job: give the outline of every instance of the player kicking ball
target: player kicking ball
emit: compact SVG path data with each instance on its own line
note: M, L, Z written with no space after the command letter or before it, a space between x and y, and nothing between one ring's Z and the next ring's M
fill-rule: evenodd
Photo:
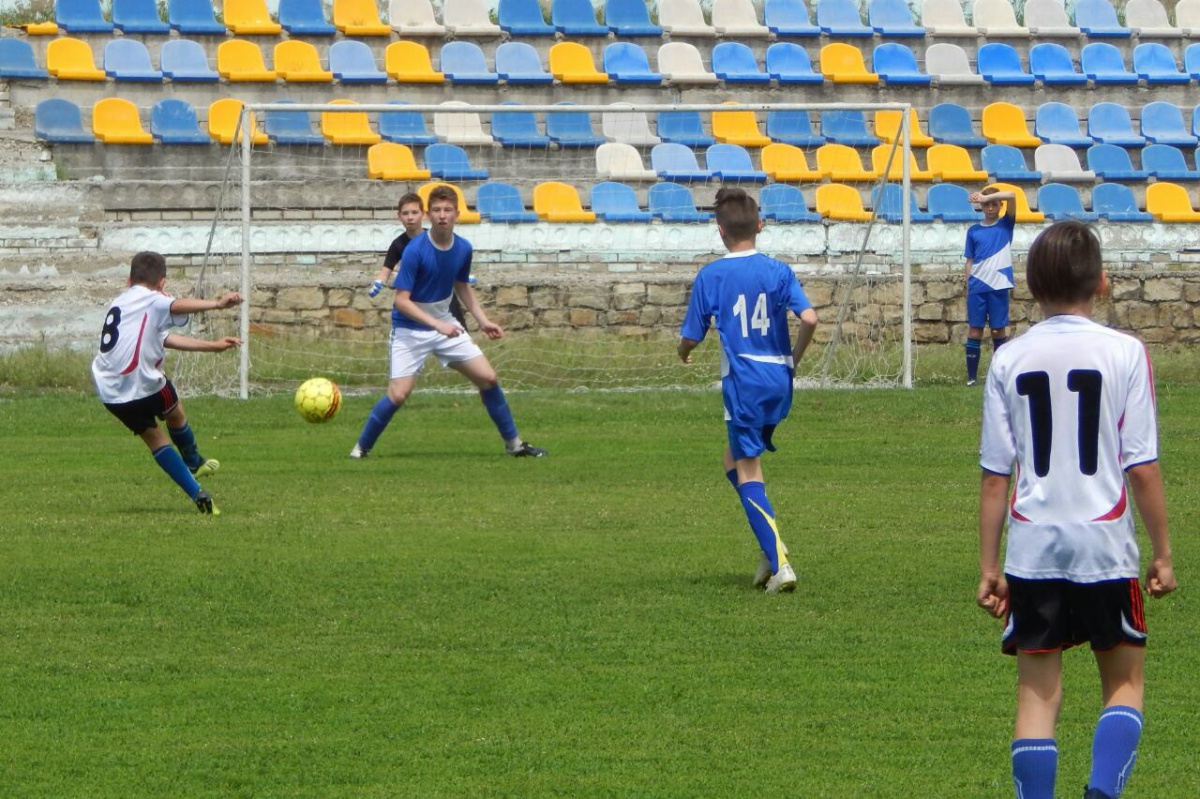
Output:
M705 338L712 320L720 335L722 386L728 442L724 455L725 474L737 492L762 555L752 584L770 593L791 592L797 581L765 490L761 459L763 451L775 451L771 436L791 409L794 372L813 336L819 318L790 267L755 251L756 238L763 225L756 201L741 189L720 189L716 196L716 223L728 255L701 268L694 281L677 351L684 363L691 363L691 352ZM794 345L789 339L788 311L798 315L800 322Z
M457 196L449 186L437 186L430 192L428 205L429 231L412 239L404 249L395 283L390 375L386 393L373 408L349 457L357 459L366 457L382 433L412 391L429 355L435 355L442 365L460 372L478 388L482 402L505 444L507 454L517 457L543 457L547 452L522 440L494 369L462 325L449 312L451 296L456 294L467 311L474 317L481 331L490 339L500 339L504 334L502 327L488 320L469 282L473 250L469 242L453 232L458 215Z
M980 462L982 469L979 528L981 577L976 602L993 616L1008 619L1002 637L1002 651L1017 658L1017 711L1011 754L1015 794L1022 799L1053 799L1058 757L1055 730L1063 693L1062 651L1089 642L1099 670L1103 707L1094 730L1091 771L1084 799L1118 799L1135 763L1142 724L1146 630L1134 519L1126 494L1130 488L1153 548L1144 589L1157 598L1175 590L1162 478L1158 462L1156 413L1151 365L1140 341L1091 321L1094 300L1108 290L1099 240L1092 228L1075 220L1053 224L1038 236L1027 255L1027 281L1045 319L995 354L985 391ZM1006 516L1008 536L1004 568L1000 570L999 549ZM1015 492L1008 496L1015 468Z
M132 258L127 290L114 300L108 310L92 369L95 388L105 407L146 444L157 464L195 503L201 513L219 515L219 511L195 478L214 474L220 463L201 455L176 390L161 370L166 348L193 352L222 352L241 344L234 336L210 341L168 333L170 327L187 324L189 314L232 307L242 303L241 295L233 291L216 300L173 298L163 292L167 263L161 254L143 251ZM167 433L158 426L158 418L166 421Z

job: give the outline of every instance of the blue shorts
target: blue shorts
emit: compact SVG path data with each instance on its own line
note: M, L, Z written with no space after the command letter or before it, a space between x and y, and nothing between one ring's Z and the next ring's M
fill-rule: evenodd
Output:
M989 326L996 331L1009 326L1009 307L1010 289L1005 289L968 294L967 301L967 309L968 325L973 328L982 328Z
M771 440L777 426L773 424L754 427L737 426L731 421L727 421L727 432L730 451L734 460L757 457L765 451L773 452L777 449Z

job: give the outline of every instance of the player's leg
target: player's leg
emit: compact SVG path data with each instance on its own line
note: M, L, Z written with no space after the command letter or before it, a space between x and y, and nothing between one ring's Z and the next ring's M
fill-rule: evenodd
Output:
M766 492L760 456L764 449L761 429L740 427L729 422L727 426L729 440L728 457L732 459L737 479L737 491L750 527L764 555L772 575L764 582L770 593L794 590L796 578L788 559L787 550L779 534L774 511ZM755 585L760 582L762 567L755 575Z
M469 344L478 354L462 360L447 360L444 365L457 371L471 381L479 391L481 400L488 414L504 442L508 454L518 457L540 457L546 454L545 450L531 445L521 439L512 413L503 390L499 383L497 374L484 354L473 343ZM467 342L455 342L459 347Z
M988 313L988 319L991 329L991 337L993 349L993 353L1007 342L1007 328L1010 323L1010 290L998 290L990 293Z
M1018 670L1017 712L1011 751L1014 786L1018 799L1053 799L1058 758L1055 730L1062 699L1061 648L1046 652L1017 652Z
M213 459L205 459L199 452L195 437L187 418L182 401L178 396L172 384L168 380L167 387L174 397L174 405L163 414L170 440L178 450L184 462L195 477L202 477L215 473L221 464Z
M138 434L148 448L159 467L195 502L201 513L219 515L219 511L214 505L210 496L202 488L178 451L171 444L169 437L156 425L143 430Z
M977 383L982 338L986 321L987 309L985 296L981 292L967 295L968 332L965 347L965 356L967 375L967 385L971 386Z
M417 331L397 328L392 331L390 350L389 382L385 393L373 407L350 454L351 458L359 459L366 457L390 422L411 393L427 356L434 350L436 331Z

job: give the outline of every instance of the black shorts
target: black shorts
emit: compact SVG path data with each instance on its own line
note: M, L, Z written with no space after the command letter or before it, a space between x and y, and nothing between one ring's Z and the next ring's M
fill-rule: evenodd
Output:
M157 419L162 419L178 405L179 398L173 385L168 379L163 388L154 394L125 403L104 403L105 407L136 435L157 426Z
M1142 591L1137 578L1126 578L1086 584L1057 579L1024 579L1005 575L1009 588L1009 612L1001 649L1006 654L1046 652L1067 648L1089 642L1093 651L1107 651L1121 644L1146 646L1146 629Z

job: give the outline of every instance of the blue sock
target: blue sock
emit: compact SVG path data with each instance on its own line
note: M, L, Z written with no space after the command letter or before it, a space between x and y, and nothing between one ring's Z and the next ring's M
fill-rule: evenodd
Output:
M201 488L178 452L172 447L167 444L153 451L152 455L158 464L179 486L190 498L195 499Z
M168 426L168 432L171 440L180 453L184 462L190 470L196 469L203 463L203 459L199 452L192 429L186 421L182 428L172 428Z
M737 472L736 468L728 470L725 474L727 479L736 491L738 488L738 481Z
M1004 344L1008 341L1008 337L998 338L994 338L993 336L992 341L993 353L997 350Z
M380 436L402 404L396 404L385 394L374 406L365 423L358 441L359 448L365 452L371 450Z
M482 401L488 413L504 441L508 442L519 437L516 425L502 389L498 384L488 389L479 391Z
M1058 755L1055 739L1021 739L1012 742L1012 768L1014 785L1018 799L1054 799L1054 793Z
M772 571L777 573L781 565L788 562L777 530L773 510L768 499L763 482L748 482L740 484L737 490L751 528L762 550L770 560Z
M1088 786L1101 791L1115 799L1119 797L1136 761L1137 748L1143 724L1142 714L1134 708L1126 706L1110 706L1103 711L1095 728L1092 751L1092 765Z
M973 381L977 379L980 359L981 345L980 340L974 339L968 339L965 345L966 359L966 363L968 379Z

